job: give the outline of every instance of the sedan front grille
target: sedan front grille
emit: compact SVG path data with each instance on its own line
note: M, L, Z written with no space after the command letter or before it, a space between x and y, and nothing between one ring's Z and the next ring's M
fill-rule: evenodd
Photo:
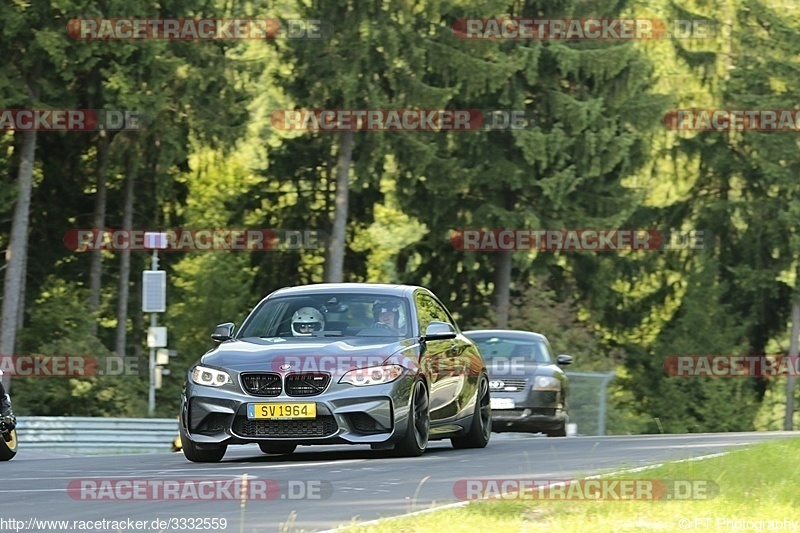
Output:
M524 390L527 386L528 380L524 378L496 378L498 377L490 379L490 386L492 391L501 391L505 392L507 391L511 392Z
M285 386L286 394L290 396L300 397L317 395L323 392L330 382L331 378L330 374L324 373L295 373L289 374L285 377Z
M279 374L271 373L247 373L241 375L242 386L246 392L252 395L268 397L278 396L281 392L281 378Z
M332 415L321 415L314 419L306 420L249 420L245 417L236 417L233 430L236 434L246 437L300 438L311 437L324 437L334 434L339 427Z

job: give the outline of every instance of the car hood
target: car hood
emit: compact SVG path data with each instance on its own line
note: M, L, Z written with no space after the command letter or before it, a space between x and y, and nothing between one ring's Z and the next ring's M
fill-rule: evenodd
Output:
M238 371L255 370L264 370L277 371L284 362L310 369L335 361L342 368L356 368L364 365L365 360L371 364L379 364L401 351L407 352L416 343L411 339L398 340L394 338L383 339L372 337L323 338L315 339L281 338L246 338L225 342L207 353L200 360L201 364Z
M494 378L513 377L521 377L535 375L551 376L559 371L557 365L551 364L545 364L530 362L509 362L507 361L497 364L487 360L487 369L489 376Z

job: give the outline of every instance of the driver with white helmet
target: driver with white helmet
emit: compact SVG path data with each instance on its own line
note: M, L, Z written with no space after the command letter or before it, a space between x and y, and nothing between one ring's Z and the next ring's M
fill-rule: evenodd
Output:
M304 307L299 309L292 315L291 328L293 336L300 337L307 337L312 336L316 333L324 330L325 324L325 320L323 315L320 311L313 307Z
M402 328L399 322L400 314L400 306L399 302L392 300L378 300L373 305L373 318L375 322L373 327L388 329L392 334L397 335L401 334Z

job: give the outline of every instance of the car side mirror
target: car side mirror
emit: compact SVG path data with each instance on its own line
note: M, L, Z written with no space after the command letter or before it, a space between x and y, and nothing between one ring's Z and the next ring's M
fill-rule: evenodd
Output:
M431 321L426 328L423 338L424 341L456 339L457 334L452 325L448 323L439 321Z
M214 331L211 336L212 340L216 342L223 342L231 339L233 335L235 324L230 322L217 325Z
M573 359L571 356L564 354L560 355L558 355L556 360L558 365L569 365L573 363Z

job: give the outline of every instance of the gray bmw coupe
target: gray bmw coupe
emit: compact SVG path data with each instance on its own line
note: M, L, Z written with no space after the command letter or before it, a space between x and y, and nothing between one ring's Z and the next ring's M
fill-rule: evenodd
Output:
M236 334L232 322L218 325L212 337L220 345L203 355L188 372L181 401L180 433L183 453L191 462L220 462L229 445L257 443L265 454L290 454L300 445L343 444L369 444L375 449L393 450L397 455L416 456L423 454L430 440L449 439L455 448L485 448L491 436L491 407L488 372L476 344L462 334L445 306L426 288L411 286L371 284L321 284L281 289L265 297L247 317Z

